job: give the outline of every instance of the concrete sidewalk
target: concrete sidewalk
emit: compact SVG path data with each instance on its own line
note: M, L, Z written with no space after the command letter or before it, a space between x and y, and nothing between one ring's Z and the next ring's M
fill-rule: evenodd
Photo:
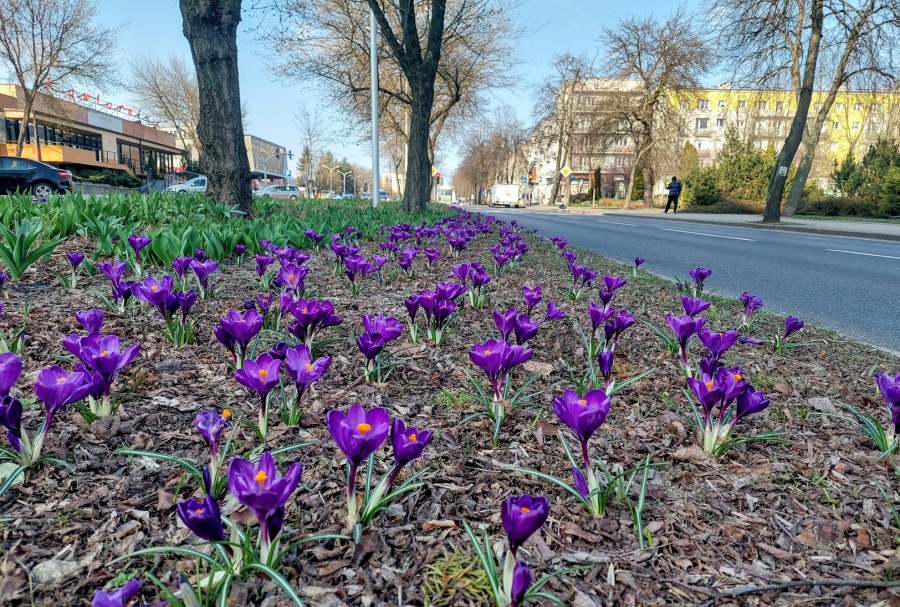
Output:
M526 210L563 214L575 214L654 219L661 220L764 229L866 238L893 241L900 241L900 223L886 223L840 220L822 220L786 218L779 224L762 224L762 215L686 213L674 214L664 214L660 209L646 210L637 210L570 208L563 211L556 207L544 206L532 206Z

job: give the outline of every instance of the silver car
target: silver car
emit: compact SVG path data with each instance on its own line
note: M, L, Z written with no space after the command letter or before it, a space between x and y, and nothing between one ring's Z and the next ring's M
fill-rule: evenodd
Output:
M253 192L253 196L268 196L273 198L288 199L294 200L305 196L305 192L297 186L289 185L271 185L267 187Z

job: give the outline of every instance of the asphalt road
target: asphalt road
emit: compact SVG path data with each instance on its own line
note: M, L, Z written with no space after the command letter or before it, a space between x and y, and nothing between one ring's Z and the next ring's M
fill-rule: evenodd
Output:
M652 218L558 214L545 212L475 208L509 222L515 218L522 227L538 229L541 236L562 236L573 246L598 253L631 266L636 255L646 259L642 269L667 279L687 278L690 268L702 266L714 272L706 285L718 295L736 299L745 290L762 297L767 311L799 317L808 323L830 328L844 335L895 351L900 351L900 243L858 238L705 224L673 220L662 215Z

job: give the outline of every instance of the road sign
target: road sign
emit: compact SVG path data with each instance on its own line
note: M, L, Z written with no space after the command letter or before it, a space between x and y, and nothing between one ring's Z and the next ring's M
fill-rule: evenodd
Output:
M292 175L291 171L287 170L289 171L286 171L286 177L291 177Z
M567 165L562 168L560 172L564 177L568 177L571 175L572 171L569 167L568 165Z
M436 167L432 166L431 172L432 176L434 176L436 175L438 171L437 171Z
M778 175L781 176L786 176L788 172L788 167L786 166L780 166L778 169Z

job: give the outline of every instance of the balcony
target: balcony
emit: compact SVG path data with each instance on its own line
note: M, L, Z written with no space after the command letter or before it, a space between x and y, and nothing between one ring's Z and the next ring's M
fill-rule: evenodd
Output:
M100 170L107 169L125 171L131 175L135 176L135 166L129 158L109 151L85 149L55 144L40 144L40 161L55 165L57 164L74 165ZM38 161L38 154L35 144L27 144L23 146L22 157ZM0 155L15 155L16 149L16 143L0 144Z

